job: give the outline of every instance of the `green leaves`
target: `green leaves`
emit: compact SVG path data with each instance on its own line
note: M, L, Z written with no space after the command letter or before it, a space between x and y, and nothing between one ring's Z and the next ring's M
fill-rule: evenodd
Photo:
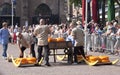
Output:
M75 6L77 6L81 7L82 3L82 0L70 0L70 4L73 4L73 2Z

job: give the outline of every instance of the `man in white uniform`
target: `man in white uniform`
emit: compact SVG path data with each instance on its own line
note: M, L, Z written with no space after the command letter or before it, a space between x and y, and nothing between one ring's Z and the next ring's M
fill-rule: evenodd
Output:
M74 41L75 39L74 48L74 63L79 63L77 59L77 55L83 55L81 56L85 57L84 48L84 33L82 29L77 26L73 23L71 23L70 26L72 29L71 36L72 34Z
M17 42L20 52L20 53L19 57L22 58L23 58L24 54L24 50L27 48L31 49L30 50L30 55L31 53L33 57L37 57L35 56L35 52L33 48L32 50L31 48L33 40L32 36L31 36L27 33L23 33L17 32L16 34L17 38Z
M40 61L42 57L42 52L44 48L44 52L45 64L46 66L50 66L49 61L49 52L48 39L48 35L52 33L51 32L48 26L49 25L45 25L45 20L44 19L40 19L40 22L39 26L36 27L34 31L34 35L37 37L38 43L37 41L38 47L38 63Z

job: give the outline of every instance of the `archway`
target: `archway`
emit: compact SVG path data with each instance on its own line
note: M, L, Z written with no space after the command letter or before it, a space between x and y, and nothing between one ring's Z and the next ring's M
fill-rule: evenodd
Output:
M9 3L5 3L1 5L0 8L0 15L11 15L11 5Z
M47 5L43 3L41 4L35 9L35 14L34 12L35 15L32 20L33 22L33 24L38 24L39 23L39 19L43 18L44 19L45 19L47 24L51 23L50 22L50 18L52 14L52 12L48 5Z
M49 16L53 13L52 12L48 5L47 5L43 3L44 4L40 4L36 9L35 12L35 16Z

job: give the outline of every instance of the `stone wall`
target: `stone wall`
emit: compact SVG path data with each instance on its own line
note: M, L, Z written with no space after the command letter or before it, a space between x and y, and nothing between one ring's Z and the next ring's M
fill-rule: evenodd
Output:
M60 0L17 0L17 4L16 8L17 16L20 16L21 18L21 24L24 25L25 20L28 20L31 25L32 21L32 17L36 16L35 15L35 10L39 5L43 3L49 6L49 7L52 11L52 14L58 15L58 13L61 19L59 20L64 21L65 18L64 13L65 15L64 10L64 1ZM26 9L25 7L26 5Z

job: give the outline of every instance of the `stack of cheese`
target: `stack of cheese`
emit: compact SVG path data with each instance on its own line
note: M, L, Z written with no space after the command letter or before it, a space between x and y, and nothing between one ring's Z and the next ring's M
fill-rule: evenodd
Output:
M107 56L91 56L87 57L87 60L92 63L93 62L97 61L97 59L99 63L105 63L110 62L109 57Z

